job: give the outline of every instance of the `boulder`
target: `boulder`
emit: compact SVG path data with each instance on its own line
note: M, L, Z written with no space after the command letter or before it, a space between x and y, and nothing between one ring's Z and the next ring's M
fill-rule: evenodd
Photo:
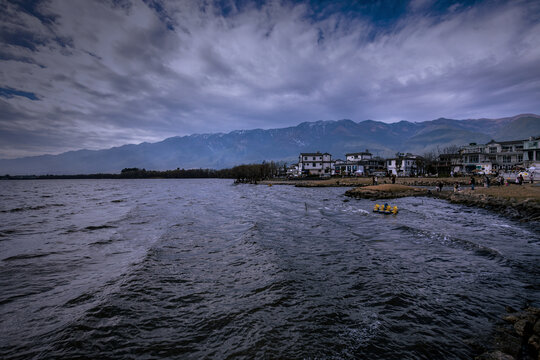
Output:
M540 351L540 337L536 335L532 335L528 340L528 344L532 346L537 352Z
M511 315L504 316L503 319L504 320L509 323L513 324L520 320L521 319L518 315L514 314L509 314Z
M514 323L514 328L517 334L523 337L526 333L528 323L527 319L521 319Z

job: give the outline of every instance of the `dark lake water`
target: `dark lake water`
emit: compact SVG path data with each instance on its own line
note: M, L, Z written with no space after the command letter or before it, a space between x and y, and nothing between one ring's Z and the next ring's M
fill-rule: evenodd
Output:
M344 198L345 188L298 188L283 186L232 185L232 180L52 180L48 181L0 181L0 359L119 358L151 359L156 358L200 359L255 358L320 359L470 359L475 353L473 343L486 341L504 313L504 307L540 306L540 231L537 224L521 224L488 211L426 198L402 198L390 202L401 209L397 217L371 213L375 201Z

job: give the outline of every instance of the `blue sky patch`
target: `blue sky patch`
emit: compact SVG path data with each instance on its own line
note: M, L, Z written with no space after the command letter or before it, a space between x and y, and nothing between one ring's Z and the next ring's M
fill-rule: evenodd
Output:
M35 93L22 91L10 88L4 88L0 87L0 96L6 98L13 98L14 96L18 96L25 97L29 99L34 101L39 100Z

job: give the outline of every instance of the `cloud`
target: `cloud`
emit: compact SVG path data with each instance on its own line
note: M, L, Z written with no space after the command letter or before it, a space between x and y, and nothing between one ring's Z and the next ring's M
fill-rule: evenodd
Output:
M255 2L219 2L138 0L69 2L52 0L36 2L9 1L1 5L0 25L2 30L0 88L5 89L0 101L6 112L0 119L0 158L84 148L101 148L143 141L156 141L170 136L253 128L273 128L322 119L427 120L443 116L456 118L499 117L525 112L540 112L540 71L537 65L540 61L540 6L534 1L455 3L446 7L428 0L416 0L408 3L378 2L367 4L344 2L323 6L318 3L277 1Z

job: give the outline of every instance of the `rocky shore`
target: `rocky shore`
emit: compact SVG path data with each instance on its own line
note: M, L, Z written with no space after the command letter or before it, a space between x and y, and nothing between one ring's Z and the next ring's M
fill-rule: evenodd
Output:
M508 307L507 309L508 315L502 317L506 324L495 329L492 339L491 350L483 353L475 358L475 360L540 360L540 309L536 308L530 307L520 312Z
M479 192L474 192L469 190L455 193L450 191L432 192L427 195L447 200L452 203L460 204L479 207L498 212L508 217L522 221L540 221L540 202L533 198L520 199L515 197L499 197Z
M383 185L378 185L359 187L354 188L345 192L345 195L359 199L369 199L373 200L382 199L388 199L401 197L418 196L427 196L430 191L427 189L417 188L405 185L397 184L381 184Z

